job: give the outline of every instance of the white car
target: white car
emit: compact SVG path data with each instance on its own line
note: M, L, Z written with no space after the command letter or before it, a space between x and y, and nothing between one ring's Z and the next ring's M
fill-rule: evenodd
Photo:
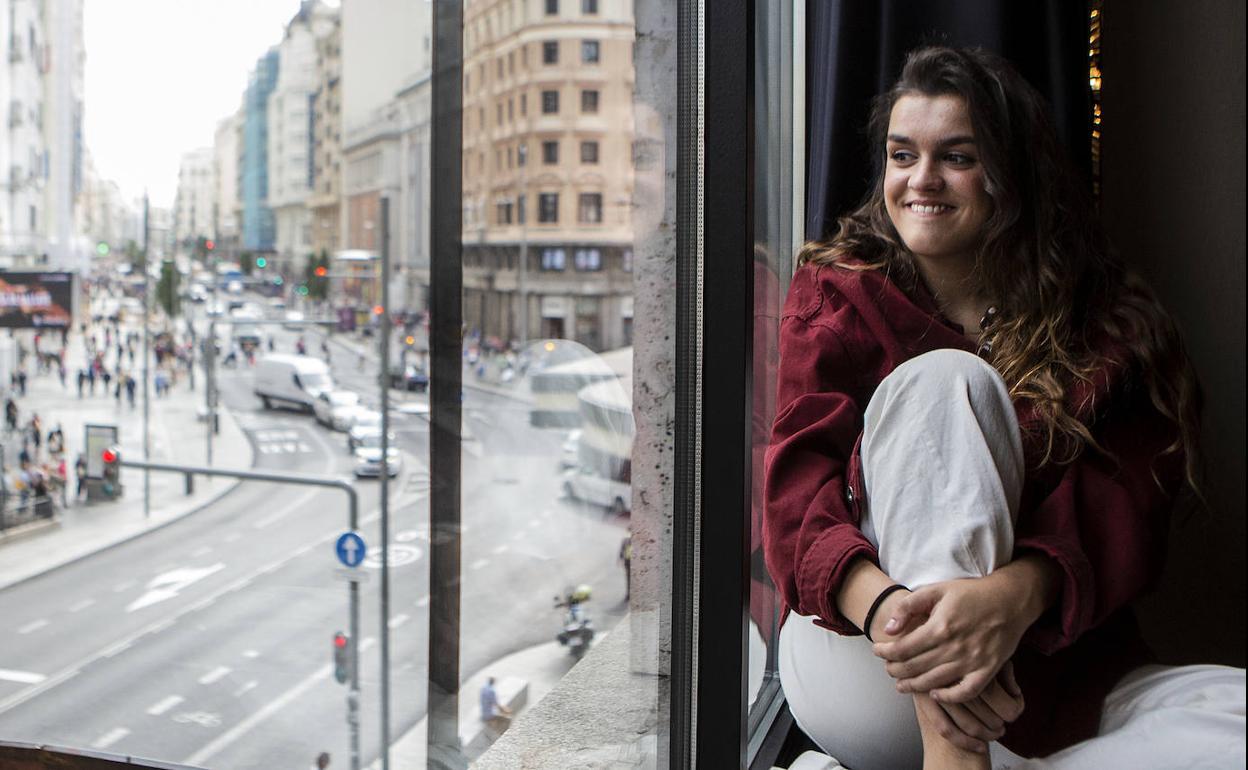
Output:
M566 497L575 500L582 500L606 509L609 514L619 516L626 514L631 510L631 483L617 480L600 475L583 466L579 466L565 472L564 477L563 490Z
M304 314L297 310L287 310L284 315L284 327L290 329L299 329L304 319Z
M361 409L354 413L351 425L347 430L347 446L349 452L354 452L363 437L380 432L381 414L377 410Z
M579 462L579 444L582 433L581 428L576 428L569 431L567 436L561 447L561 452L559 464L560 468L564 469L576 467Z
M334 390L321 393L313 404L313 410L317 422L337 431L347 431L354 418L355 413L361 409L359 394L345 390Z
M371 477L381 477L381 432L378 430L362 436L359 444L354 451L355 463L354 474L356 478ZM401 454L395 443L394 436L392 432L389 437L389 445L386 453L388 475L392 477L397 476L401 469Z

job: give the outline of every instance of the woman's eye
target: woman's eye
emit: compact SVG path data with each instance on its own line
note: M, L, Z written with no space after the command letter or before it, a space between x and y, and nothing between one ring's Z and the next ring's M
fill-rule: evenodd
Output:
M896 163L903 163L912 161L914 157L913 153L903 150L895 150L890 153L890 159Z
M950 153L945 156L947 161L955 165L969 165L974 163L974 159L968 155L960 153Z

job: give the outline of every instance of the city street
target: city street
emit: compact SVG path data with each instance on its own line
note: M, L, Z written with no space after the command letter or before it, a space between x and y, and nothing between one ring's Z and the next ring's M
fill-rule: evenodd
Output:
M305 768L322 749L335 756L335 766L348 767L347 689L333 679L331 637L348 626L348 583L338 579L332 542L348 526L346 497L338 490L245 482L211 505L168 525L0 592L0 736L220 768ZM601 634L625 613L623 573L615 559L627 521L605 518L601 510L562 498L557 462L564 433L529 427L526 404L506 396L470 388L465 391L465 422L472 437L463 446L463 496L461 672L463 680L505 655L553 640L561 617L551 597L584 582L596 590L587 608ZM425 712L429 542L427 414L395 414L393 428L403 456L402 472L391 484L390 608L392 741L420 719ZM263 409L253 394L248 365L220 371L222 399L254 445L257 469L351 478L352 463L343 434L329 432L306 414ZM361 733L364 764L379 752L380 632L379 483L359 480L361 531L370 548L361 589ZM376 407L377 357L335 337L330 342L334 379ZM292 352L299 332L265 324L278 352ZM320 352L320 331L302 331L310 353ZM141 486L126 493L132 505L141 505ZM217 465L236 468L230 457L217 457ZM203 441L202 427L185 441Z

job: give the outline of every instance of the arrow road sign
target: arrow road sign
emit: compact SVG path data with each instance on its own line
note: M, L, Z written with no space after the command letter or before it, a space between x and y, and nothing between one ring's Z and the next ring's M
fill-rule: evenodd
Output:
M347 567L356 567L364 560L367 550L363 539L357 532L349 531L342 534L337 540L335 546L336 553L340 562Z

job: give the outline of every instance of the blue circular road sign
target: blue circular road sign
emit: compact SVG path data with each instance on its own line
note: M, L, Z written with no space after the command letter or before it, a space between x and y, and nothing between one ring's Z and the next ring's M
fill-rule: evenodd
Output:
M353 531L348 531L339 536L335 545L336 554L340 562L347 567L356 567L364 560L367 550L363 538L357 533Z

